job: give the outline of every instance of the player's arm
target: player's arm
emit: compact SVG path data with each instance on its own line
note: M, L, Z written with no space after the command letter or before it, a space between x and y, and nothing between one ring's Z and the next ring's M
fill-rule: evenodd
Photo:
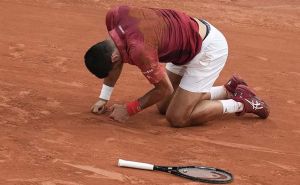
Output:
M141 109L144 109L153 105L164 99L165 97L170 96L173 92L174 91L171 83L166 73L163 73L162 79L157 83L154 83L154 88L145 94L145 95L138 99L139 104Z
M109 116L116 120L122 122L126 121L129 117L148 107L157 103L167 96L171 95L173 92L173 88L171 83L163 67L158 60L157 50L149 48L145 49L144 45L139 45L131 48L131 60L135 60L135 64L139 67L144 75L155 87L152 89L143 96L139 98L124 105L116 105L112 106L112 114Z
M109 100L111 95L113 91L113 89L122 71L123 65L124 64L120 61L116 61L118 62L115 62L113 68L109 73L109 75L105 78L104 79L102 87L99 98L95 104L91 107L91 110L93 113L100 114L105 112L107 108L106 105Z
M130 115L134 114L141 110L153 105L164 99L165 97L169 96L174 92L173 87L166 73L164 66L159 62L157 50L156 48L148 45L142 45L145 47L137 47L133 48L135 52L131 55L134 60L135 58L138 67L139 67L143 74L148 80L152 84L154 85L154 88L152 89L143 96L134 101L135 103L127 103L127 109ZM137 111L135 106L138 106Z
M104 79L103 84L108 85L106 86L114 87L114 86L119 78L120 75L122 71L123 67L123 63L121 61L117 61L119 62L114 63L113 69L109 72L109 75L105 78Z
M131 116L146 108L151 106L157 103L163 99L167 96L170 96L173 92L174 91L170 81L166 73L162 73L162 76L160 80L156 83L154 83L154 88L152 89L143 96L139 98L140 99L128 103L124 105L120 105L116 104L112 106L112 112L110 116L112 118L120 122L124 122Z

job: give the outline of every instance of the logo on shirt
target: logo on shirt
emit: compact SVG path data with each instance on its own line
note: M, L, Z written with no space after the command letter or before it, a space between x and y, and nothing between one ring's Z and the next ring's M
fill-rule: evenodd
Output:
M151 72L152 74L154 70L152 69L150 69L146 71L142 71L142 72L149 81L150 79L151 81L152 77L150 74Z
M120 24L118 27L122 34L125 34L125 32Z
M145 75L149 74L153 72L153 69L151 69L149 70L141 72Z
M153 78L149 75L146 75L146 78L150 80Z

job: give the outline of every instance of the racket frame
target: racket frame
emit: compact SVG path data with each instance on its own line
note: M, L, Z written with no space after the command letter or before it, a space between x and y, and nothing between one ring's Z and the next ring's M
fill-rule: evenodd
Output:
M178 176L189 179L195 181L208 183L219 184L224 184L229 183L233 181L233 175L230 173L224 170L216 168L211 167L195 166L182 166L176 167L164 166L160 166L146 163L142 163L138 162L130 161L119 159L118 164L118 166L122 167L126 167L139 169L165 172ZM199 178L186 175L178 171L181 169L183 169L184 168L194 168L211 170L216 172L220 172L228 175L229 177L230 175L230 179L225 181L221 181L210 179Z

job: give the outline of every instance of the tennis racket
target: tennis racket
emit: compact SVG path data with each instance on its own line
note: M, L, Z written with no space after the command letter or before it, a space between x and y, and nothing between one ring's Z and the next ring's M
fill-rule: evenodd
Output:
M135 168L137 169L150 170L166 172L170 173L174 175L189 179L195 181L217 184L222 184L229 183L233 181L233 175L230 173L220 169L210 167L194 166L181 166L175 167L163 166L159 166L151 164L144 163L131 161L127 161L125 160L119 159L118 164L118 166L123 167Z

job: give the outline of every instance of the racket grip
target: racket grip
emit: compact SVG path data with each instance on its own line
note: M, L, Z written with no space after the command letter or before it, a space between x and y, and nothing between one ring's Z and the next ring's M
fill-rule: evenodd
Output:
M154 165L146 163L142 163L138 162L130 161L119 159L118 164L118 166L122 167L126 167L140 169L148 170L152 170L154 169Z

